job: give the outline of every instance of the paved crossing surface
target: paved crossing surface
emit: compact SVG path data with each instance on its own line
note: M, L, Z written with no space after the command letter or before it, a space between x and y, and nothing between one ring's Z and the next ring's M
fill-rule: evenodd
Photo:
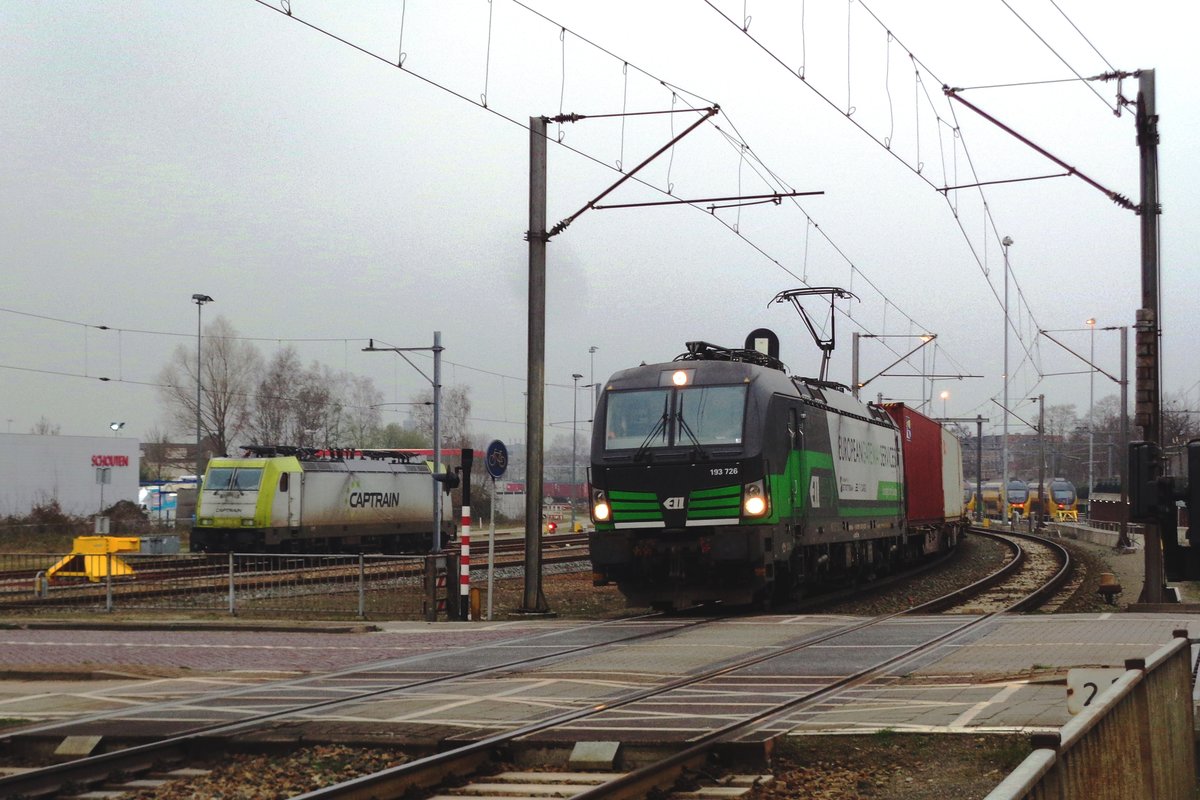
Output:
M400 623L356 626L302 625L264 630L165 623L157 629L7 628L0 633L0 718L28 720L34 725L92 717L92 729L104 729L103 715L117 713L135 718L140 709L173 700L173 709L149 712L149 721L162 725L225 721L302 697L321 699L357 691L401 686L473 665L505 663L570 642L584 644L612 633L566 620L519 620L488 623ZM1200 638L1200 616L1128 613L1013 617L996 620L964 640L952 640L930 656L820 706L794 714L784 725L796 734L869 731L976 732L1056 729L1068 720L1065 678L1069 667L1122 666L1126 658L1145 658L1171 640L1172 631L1183 628ZM346 733L387 730L412 740L476 736L499 726L590 703L672 677L701 671L751 652L766 652L847 622L848 617L755 616L693 628L673 637L582 653L517 674L485 676L454 685L402 692L347 708L304 714L302 721ZM916 617L831 642L689 691L570 729L570 738L616 738L650 726L663 738L686 738L703 725L766 703L774 696L842 674L856 658L896 652L928 633L952 625L954 617Z

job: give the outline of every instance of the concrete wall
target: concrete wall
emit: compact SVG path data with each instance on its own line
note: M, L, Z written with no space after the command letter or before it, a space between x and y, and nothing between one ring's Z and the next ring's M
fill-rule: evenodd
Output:
M75 515L99 514L102 495L105 508L121 499L137 503L139 484L139 444L138 439L111 437L44 436L32 434L0 434L0 516L28 514L33 507L56 500L64 512ZM97 483L97 469L107 467L111 483L104 485Z

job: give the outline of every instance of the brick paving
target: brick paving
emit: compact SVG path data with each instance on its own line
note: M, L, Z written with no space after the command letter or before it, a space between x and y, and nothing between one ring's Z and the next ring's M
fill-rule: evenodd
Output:
M358 632L325 632L319 627L286 631L174 629L168 624L157 630L101 630L44 628L0 630L0 672L126 670L140 673L181 670L205 672L243 671L290 672L326 672L395 658L447 651L507 639L529 632L524 626L457 623L414 623Z

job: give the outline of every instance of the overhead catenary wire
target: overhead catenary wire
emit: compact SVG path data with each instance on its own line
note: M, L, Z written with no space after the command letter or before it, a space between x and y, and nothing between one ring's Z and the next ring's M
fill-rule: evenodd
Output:
M999 0L1003 5L1057 58L1078 78L1085 81L1085 86L1111 110L1115 113L1119 113L1119 107L1108 102L1090 83L1086 81L1080 73L1052 46L1045 39L1026 19L1017 12L1007 0Z
M403 72L450 95L479 107L500 118L527 130L527 124L489 107L487 82L490 77L490 57L492 45L492 5L489 1L487 55L484 82L484 92L478 101L461 92L408 68L404 48L404 13L406 4L402 2L400 43L394 60L381 56L347 39L297 16L289 5L281 9L263 0L254 0L261 6L285 14L288 18L363 54L399 69ZM804 266L801 274L785 266L782 260L770 254L745 231L740 224L728 222L714 215L726 228L777 268L806 285L808 278L808 242L811 228L815 228L838 256L843 259L851 274L866 282L880 298L886 327L888 306L915 324L911 317L871 279L803 208L793 200L793 205L803 213L806 221ZM788 185L764 165L732 123L727 120L728 129L717 128L730 144L740 147L739 167L748 165L762 180L769 180L778 185ZM622 59L623 70L632 68L656 81L671 92L673 104L681 94L688 97L683 100L690 105L700 96L682 89L674 84L657 78ZM352 342L357 337L299 338L284 339L273 337L235 337L254 341L325 342ZM570 35L616 58L611 52L563 26L559 26L563 36ZM611 168L605 161L563 142L566 149L596 163ZM96 329L120 331L139 334L152 332L129 328L119 329L97 324ZM671 195L671 187L669 183L666 190L647 182L638 181L651 189ZM550 20L517 0L512 0L515 4L546 20ZM153 332L155 334L191 338L189 333ZM863 331L870 331L865 322L853 318L854 324ZM475 369L482 373L501 374L464 365L468 369ZM700 209L710 215L713 209ZM847 315L843 309L838 308L837 313ZM123 349L123 344L118 341L118 347Z
M515 5L526 10L555 28L561 40L569 34L622 64L624 69L631 67L643 75L673 92L673 101L675 94L686 95L699 102L686 102L693 111L698 111L707 106L713 106L718 104L694 92L684 89L677 84L658 77L624 59L612 51L532 8L520 0L511 0ZM760 246L755 243L734 225L721 220L727 229L765 257L771 263L780 268L793 277L797 277L793 271L786 269L778 258L771 256ZM460 92L456 92L409 69L404 69L405 74L413 75L430 84L474 105L478 105ZM322 28L304 20L299 20L312 29L325 34L338 41L349 44L356 49L380 59L368 50L348 42L341 37L326 31ZM597 157L570 146L560 140L558 144L581 156L612 170L612 166ZM670 185L665 189L634 177L634 181L653 190L674 196ZM523 128L528 128L526 123L488 108L487 110L506 120ZM873 289L878 292L883 300L902 313L900 306L883 294L876 285L872 284ZM854 265L841 248L834 246L838 253L849 265ZM273 10L279 10L263 0L253 0L257 3ZM732 130L737 131L736 127L729 119L726 112L726 121ZM822 231L824 239L833 246L832 238ZM740 143L748 149L744 137L737 133ZM291 19L299 19L289 12L287 16ZM382 61L391 65L390 61L381 58Z
M1090 40L1066 14L1061 8L1055 0L1049 0L1050 4L1055 8L1096 54L1108 66L1110 71L1115 71L1115 69L1106 57L1105 58Z
M938 189L930 178L924 174L924 163L920 155L920 146L919 142L920 128L918 123L917 130L917 154L915 163L910 163L898 154L891 145L894 131L889 131L889 135L881 139L853 118L853 106L847 100L847 108L843 110L809 80L805 77L803 66L795 71L777 54L756 37L750 34L745 27L740 27L741 32L745 36L777 63L786 69L791 76L797 77L815 94L828 105L838 110L849 122L899 160L911 171L928 184L941 191L946 199L951 205L958 226L981 271L986 278L990 274L986 264L986 250L982 257L971 242L971 237L963 226L958 211L957 200L952 201L948 187ZM917 78L917 90L919 95L923 88L930 105L934 110L939 126L943 124L955 132L956 138L961 139L961 127L955 118L953 126L945 120L937 112L920 78L922 69L932 77L938 76L910 51L909 56L914 66ZM968 187L975 188L983 200L983 214L992 226L992 236L999 242L999 235L995 230L995 222L991 218L990 207L985 198L981 188L984 182L978 180L978 174L971 159L964 139L963 146L969 168L977 181ZM893 39L898 42L893 31L878 17L864 1L857 4L871 16L886 34L886 47L889 54ZM736 21L722 11L710 0L704 0L709 7L736 27ZM1017 284L1019 301L1024 304L1031 317L1033 317L1032 309L1028 307L1028 303L1014 275L1013 280ZM1023 23L1065 63L1067 62L1035 31L1022 19ZM1018 338L1026 352L1027 359L1031 357L1030 346L1026 341L1024 336L1019 335ZM889 114L888 119L892 121L890 83L887 88ZM994 297L999 301L998 294L989 277L987 281ZM1066 64L1080 81L1087 82L1078 71ZM852 45L849 36L850 21L848 16L847 28L848 32L847 49ZM944 146L941 150L943 159L943 174L946 173ZM953 105L951 104L949 114L954 115ZM887 69L890 70L890 54L887 63ZM850 88L849 82L846 87L848 96ZM1094 92L1096 91L1089 83L1088 87ZM1014 325L1011 321L1006 321L1006 325ZM918 103L917 112L919 118L920 107ZM1079 28L1072 23L1077 33ZM848 3L847 8L854 4ZM1116 199L1110 192L1110 197Z

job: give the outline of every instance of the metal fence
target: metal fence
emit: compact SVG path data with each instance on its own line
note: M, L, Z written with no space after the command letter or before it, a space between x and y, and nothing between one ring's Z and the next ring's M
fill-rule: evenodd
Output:
M1134 797L1158 800L1193 800L1197 794L1192 671L1188 631L1176 630L1173 641L1148 658L1126 660L1126 671L1094 705L1086 708L1057 733L1033 736L1034 751L984 800L1127 800Z
M211 554L148 555L135 553L109 553L100 555L0 554L0 612L21 611L183 612L222 615L279 615L302 614L306 617L416 619L433 620L446 617L446 558L442 556Z

